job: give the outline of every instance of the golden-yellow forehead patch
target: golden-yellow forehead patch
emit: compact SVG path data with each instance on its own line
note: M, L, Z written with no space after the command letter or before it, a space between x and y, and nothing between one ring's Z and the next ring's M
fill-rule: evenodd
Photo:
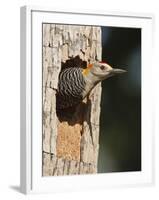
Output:
M82 73L83 75L87 75L92 67L93 67L93 64L88 64L86 69L83 69Z
M93 64L88 64L87 68L89 68L89 69L93 67Z
M83 69L82 73L83 75L87 75L89 73L90 69L88 68L84 69Z

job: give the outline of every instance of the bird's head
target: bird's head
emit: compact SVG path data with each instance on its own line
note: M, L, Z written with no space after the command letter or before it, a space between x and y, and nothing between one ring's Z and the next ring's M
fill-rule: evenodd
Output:
M83 70L84 71L82 72L85 77L89 76L88 77L92 78L98 82L108 78L115 75L124 73L125 72L127 71L122 69L113 68L108 64L104 62L94 62L96 63L88 64L87 68Z

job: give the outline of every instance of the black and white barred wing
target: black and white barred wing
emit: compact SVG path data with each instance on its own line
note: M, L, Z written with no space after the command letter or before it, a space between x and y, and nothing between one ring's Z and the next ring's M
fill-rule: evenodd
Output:
M58 90L56 95L57 99L56 98L57 104L57 109L63 109L68 108L74 106L78 104L82 101L82 92L84 91L85 87L85 81L82 73L82 69L80 68L67 68L62 71L61 72L59 75Z

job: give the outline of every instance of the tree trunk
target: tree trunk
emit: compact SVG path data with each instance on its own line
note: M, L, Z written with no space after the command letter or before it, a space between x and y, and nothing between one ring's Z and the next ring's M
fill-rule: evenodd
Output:
M43 176L67 175L74 174L97 173L97 165L99 145L99 125L100 111L101 89L101 85L99 84L93 89L88 97L77 107L71 118L63 117L65 118L58 118L56 111L56 91L58 83L58 76L62 67L70 58L73 59L77 56L88 63L97 60L101 60L101 27L85 26L63 25L47 24L43 24L43 109L43 146L42 150L43 160Z

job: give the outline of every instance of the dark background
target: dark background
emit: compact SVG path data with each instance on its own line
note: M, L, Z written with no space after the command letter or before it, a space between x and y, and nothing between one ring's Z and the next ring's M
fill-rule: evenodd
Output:
M102 59L113 67L117 68L126 69L127 73L121 75L115 76L103 81L102 86L101 114L100 123L100 139L99 144L100 144L98 168L98 173L112 172L135 171L141 170L141 29L128 28L106 27L102 27Z

